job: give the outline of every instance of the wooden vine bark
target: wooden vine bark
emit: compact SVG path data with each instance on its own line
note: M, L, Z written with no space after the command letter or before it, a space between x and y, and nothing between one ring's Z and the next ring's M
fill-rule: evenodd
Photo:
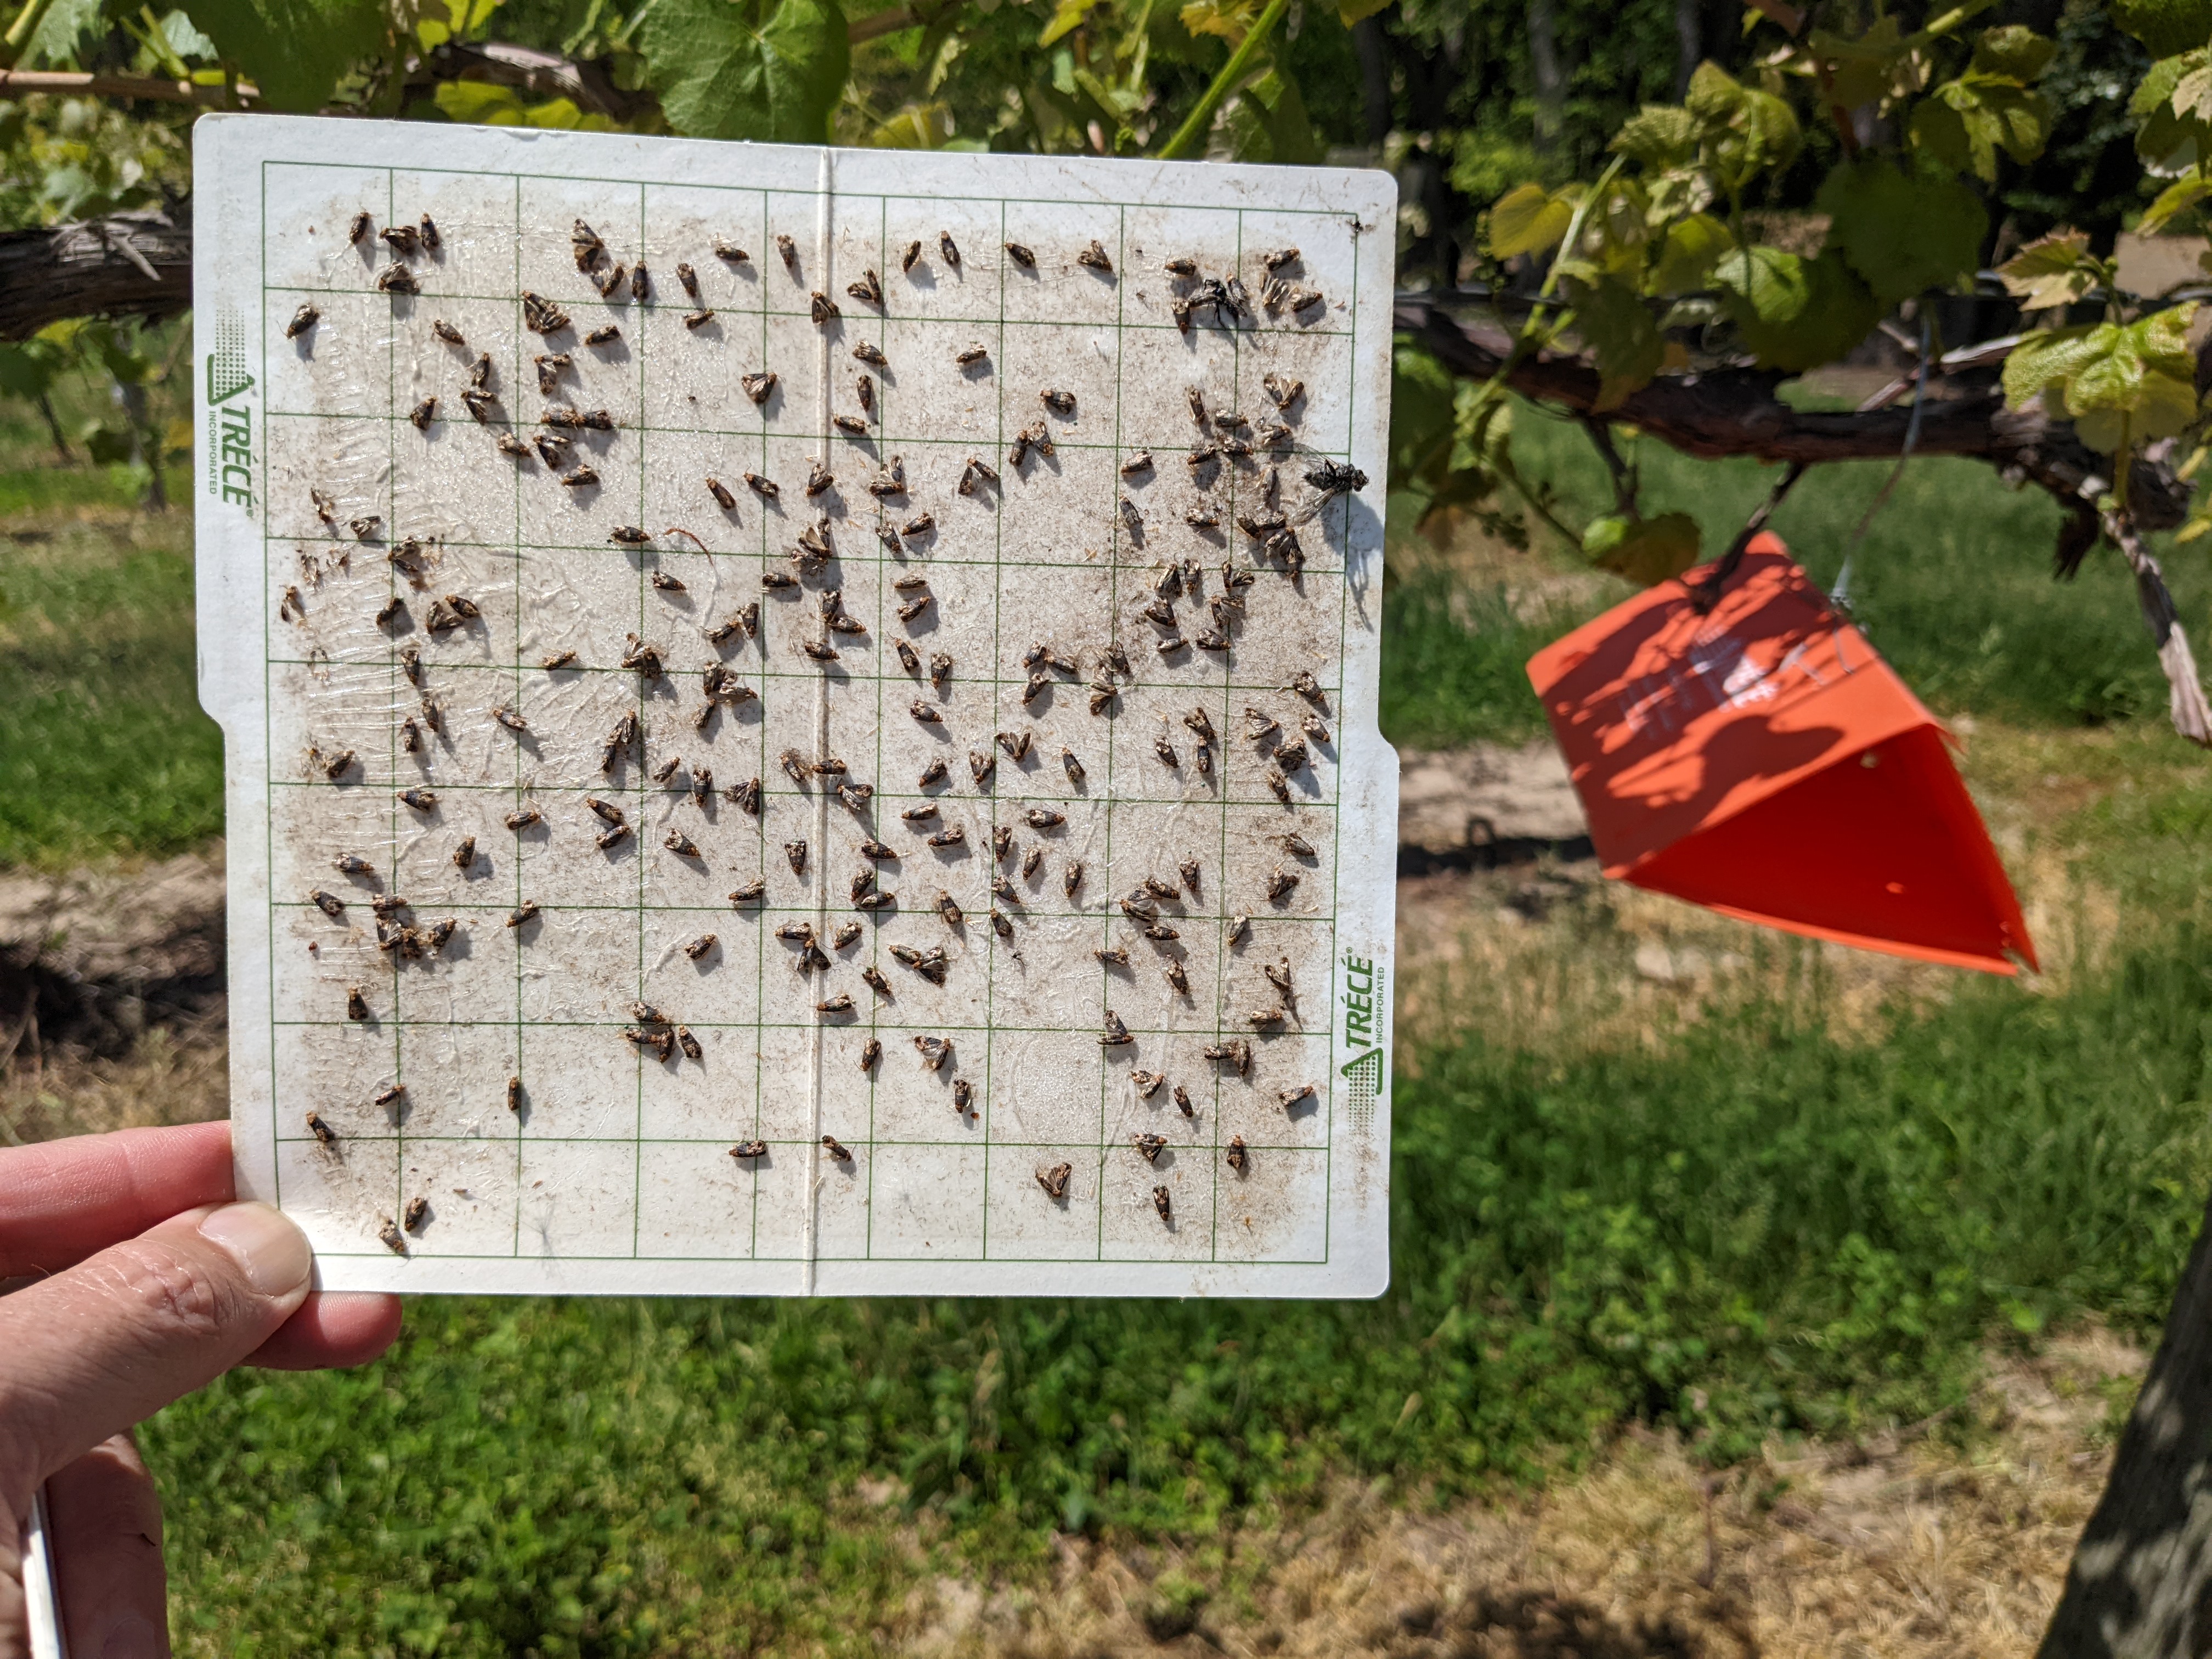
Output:
M189 204L179 204L168 210L124 213L63 226L0 234L0 340L23 341L55 321L88 316L161 318L175 314L190 307L192 252Z

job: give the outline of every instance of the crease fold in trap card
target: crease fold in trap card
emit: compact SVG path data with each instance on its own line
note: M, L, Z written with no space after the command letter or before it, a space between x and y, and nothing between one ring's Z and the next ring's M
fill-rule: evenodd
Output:
M1698 611L1689 588L1705 571L1649 589L1535 654L1528 670L1566 760L1607 874L1748 921L1866 948L2008 975L2036 959L2014 894L1932 716L1790 557L1778 537L1759 535L1710 613Z
M195 127L201 697L227 734L234 1126L240 1188L301 1221L328 1288L511 1292L1369 1295L1386 1282L1395 759L1376 727L1395 191L1382 173L750 146L618 136L213 115Z

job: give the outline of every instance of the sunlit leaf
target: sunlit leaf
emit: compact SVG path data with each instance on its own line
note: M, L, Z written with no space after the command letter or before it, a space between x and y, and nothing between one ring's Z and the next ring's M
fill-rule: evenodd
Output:
M1100 0L1060 0L1053 15L1039 36L1038 44L1042 46L1050 46L1082 24Z
M1657 173L1686 165L1695 157L1699 123L1686 108L1674 106L1646 105L1622 125L1607 148Z
M1492 253L1501 258L1540 252L1557 244L1565 235L1573 216L1569 204L1552 195L1540 185L1528 182L1509 191L1492 206L1490 216L1490 244Z
M82 37L99 24L102 11L102 0L55 0L33 33L24 54L24 67L74 61Z
M2100 272L2088 260L2088 237L2085 232L2061 228L2027 244L1996 270L2008 290L2030 311L2074 303L2096 284Z
M847 80L849 58L846 22L837 0L657 0L638 32L638 45L660 90L663 110L674 130L694 137L821 143L829 137L830 118Z
M1258 0L1190 0L1177 14L1184 28L1194 36L1215 35L1235 45L1241 43L1256 21L1260 9ZM1061 0L1063 9L1077 0Z
M2057 50L2057 43L2021 25L2008 25L1984 30L1976 41L1970 68L1988 76L2010 77L2024 86L2038 79L2046 71Z
M2190 173L2165 188L2144 214L2136 228L2140 234L2154 235L2166 228L2176 217L2212 196L2212 180L2208 180L2201 172Z
M1595 520L1585 531L1583 551L1597 566L1649 587L1680 575L1698 562L1701 536L1696 520L1686 513L1672 512L1647 519L1633 520L1618 514Z
M1715 264L1731 244L1726 226L1711 216L1698 212L1669 223L1645 283L1648 293L1671 296L1707 288Z

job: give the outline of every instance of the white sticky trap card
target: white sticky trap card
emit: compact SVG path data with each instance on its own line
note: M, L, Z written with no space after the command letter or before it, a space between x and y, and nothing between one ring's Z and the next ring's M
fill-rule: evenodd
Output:
M227 732L233 1106L240 1194L276 1200L311 1233L325 1287L459 1292L1372 1295L1388 1279L1388 1036L1397 763L1376 729L1395 189L1380 173L752 146L515 130L211 115L196 126L201 696Z

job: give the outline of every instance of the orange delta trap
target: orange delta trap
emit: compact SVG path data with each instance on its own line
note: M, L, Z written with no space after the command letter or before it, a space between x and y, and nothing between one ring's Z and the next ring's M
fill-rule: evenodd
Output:
M2007 975L2037 963L2014 893L1931 715L1769 532L1756 537L1710 612L1698 611L1686 576L1639 594L1535 654L1527 669L1566 760L1607 875L1747 921L1875 950Z

